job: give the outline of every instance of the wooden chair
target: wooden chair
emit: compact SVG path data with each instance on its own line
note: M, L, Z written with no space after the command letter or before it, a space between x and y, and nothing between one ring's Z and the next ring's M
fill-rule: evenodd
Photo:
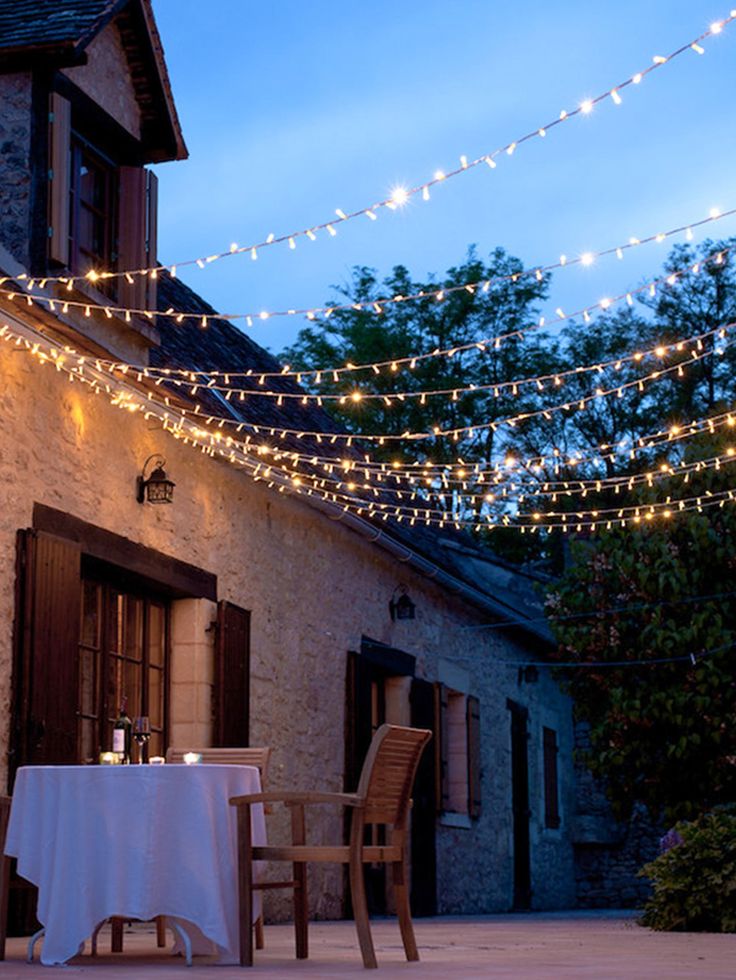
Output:
M357 792L353 794L314 792L268 792L234 797L229 802L237 807L240 921L240 962L242 966L253 966L253 946L251 926L253 890L284 887L293 889L296 955L300 959L308 957L308 920L306 863L313 861L348 864L353 909L364 966L372 969L377 967L368 914L362 867L366 863L390 863L400 930L407 960L419 960L410 912L407 875L408 821L411 803L410 796L419 759L431 735L430 731L383 724L375 733L364 763ZM351 808L350 844L334 846L311 846L306 842L305 805L331 803ZM259 803L281 802L291 809L291 846L253 846L251 838L250 806ZM292 862L294 878L284 881L256 883L253 879L253 860ZM385 825L388 843L383 845L364 844L365 828L370 825Z
M184 755L191 752L201 754L203 764L227 764L256 766L259 770L262 791L265 788L271 752L271 747L222 747L180 748L171 747L167 749L166 758L166 763L183 763ZM263 917L261 914L254 924L256 949L264 949L264 928ZM157 922L157 934L163 928L160 921L164 917L158 917Z
M5 856L4 851L11 804L11 798L6 796L0 796L0 960L5 960L5 953L7 930L8 906L10 871L11 859Z

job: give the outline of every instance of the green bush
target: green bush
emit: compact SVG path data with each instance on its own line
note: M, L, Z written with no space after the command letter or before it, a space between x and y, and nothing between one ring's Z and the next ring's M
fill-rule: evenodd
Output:
M690 822L680 822L662 839L663 853L639 871L639 875L652 880L653 892L644 909L642 924L658 930L681 931L736 932L736 804L718 807Z

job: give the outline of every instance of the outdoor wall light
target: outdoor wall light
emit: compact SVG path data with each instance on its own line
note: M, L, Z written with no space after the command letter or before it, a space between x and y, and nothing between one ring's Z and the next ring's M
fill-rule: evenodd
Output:
M171 503L173 499L174 482L168 478L164 468L166 461L160 456L156 454L151 454L144 464L142 472L137 479L137 499L139 503L147 502L153 504ZM150 463L152 466L147 477L146 473Z
M416 606L410 598L404 586L399 586L395 591L389 603L389 609L392 621L403 620L411 620L415 619L415 614Z

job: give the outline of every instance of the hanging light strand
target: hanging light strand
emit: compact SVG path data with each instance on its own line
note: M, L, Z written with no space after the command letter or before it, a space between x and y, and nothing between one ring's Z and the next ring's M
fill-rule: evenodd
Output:
M205 268L214 262L235 255L249 254L254 260L267 247L284 244L293 252L298 241L306 238L313 241L319 232L326 232L331 238L335 236L340 225L357 218L370 218L372 223L383 210L394 211L406 205L412 197L420 196L425 201L429 201L431 189L481 165L496 169L499 160L511 156L527 142L545 137L553 129L581 115L587 115L599 104L610 100L617 106L622 103L621 92L631 86L638 86L647 76L669 64L686 52L693 51L699 54L705 50L701 45L720 33L736 19L736 10L731 10L728 16L712 23L708 30L684 44L666 56L655 55L651 64L619 83L569 109L563 109L556 118L505 144L474 159L461 155L460 166L446 171L436 171L432 178L411 188L397 187L385 198L351 212L336 207L334 217L312 226L277 235L271 233L263 240L244 245L233 242L226 250L173 263L115 271L91 270L84 275L47 277L73 286L77 283L123 277L155 276L165 269L175 276L179 268L195 265Z
M245 313L213 313L210 309L195 311L172 308L161 310L124 306L85 299L75 300L61 294L38 292L54 282L47 277L35 278L23 273L14 278L0 277L0 294L11 300L21 297L47 306L51 312L82 311L86 317L93 312L111 316L121 316L128 321L137 316L152 321L158 317L178 323L193 323L205 328L214 319L235 323L242 322L248 327L276 318L302 316L309 320L328 319L337 312L351 311L380 316L391 306L419 301L444 302L452 295L466 293L486 293L494 286L504 283L519 283L532 277L541 282L547 274L557 270L592 265L597 259L615 254L622 259L627 250L654 242L660 243L676 235L685 234L689 241L693 238L693 230L736 215L736 208L725 211L713 208L707 218L641 238L631 237L627 243L597 251L588 251L580 255L516 272L403 295L387 296L364 301L306 308L296 308ZM454 354L475 347L479 343L498 342L521 333L516 331L511 334L420 355L410 355L389 360L303 370L286 369L263 373L263 377L295 376L300 380L328 373L332 376L378 369L388 369L393 372L430 357ZM550 323L576 316L587 316L609 305L640 294L653 284L649 283L628 292L578 310L566 317L552 319ZM255 372L223 371L201 372L215 375L225 373L235 376L249 376ZM713 257L726 256L727 249L712 253ZM530 326L524 330L536 329L538 325ZM17 288L6 284L18 283Z

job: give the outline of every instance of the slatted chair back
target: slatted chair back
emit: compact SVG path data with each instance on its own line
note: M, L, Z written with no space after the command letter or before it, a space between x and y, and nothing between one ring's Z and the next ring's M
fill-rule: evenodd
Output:
M424 747L431 736L430 731L387 725L383 725L376 733L367 754L361 774L357 794L365 799L364 824L388 824L404 828L409 809L410 796L418 764Z
M166 756L167 763L183 763L185 754L192 753L197 753L201 755L203 764L212 764L248 765L257 767L260 772L262 789L265 785L271 753L271 747L237 747L215 748L211 747L189 748L170 747L167 751Z

